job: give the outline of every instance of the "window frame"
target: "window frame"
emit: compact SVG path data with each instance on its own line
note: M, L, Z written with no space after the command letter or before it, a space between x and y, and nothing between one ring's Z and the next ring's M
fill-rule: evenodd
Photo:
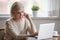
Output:
M7 17L11 15L6 13L8 12L4 13L2 13L1 12L0 17ZM52 17L54 16L46 17L33 17L36 18L51 18L49 17L55 18L59 18L59 14L58 17Z

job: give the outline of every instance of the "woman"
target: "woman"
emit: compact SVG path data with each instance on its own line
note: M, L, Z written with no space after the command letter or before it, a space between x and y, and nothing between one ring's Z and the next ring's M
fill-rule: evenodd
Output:
M16 2L12 5L11 10L11 18L9 18L6 22L6 27L5 40L26 40L26 37L33 37L37 35L37 32L35 27L33 23L32 22L31 17L30 19L29 15L24 12L24 6L23 8L22 3ZM28 33L30 34L27 34Z

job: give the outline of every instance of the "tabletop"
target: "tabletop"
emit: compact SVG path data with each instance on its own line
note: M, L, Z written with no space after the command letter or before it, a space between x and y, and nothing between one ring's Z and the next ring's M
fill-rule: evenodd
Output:
M49 39L40 39L43 40L60 40L60 36L56 36L58 37L47 38ZM27 40L39 40L37 38L29 37L28 36Z

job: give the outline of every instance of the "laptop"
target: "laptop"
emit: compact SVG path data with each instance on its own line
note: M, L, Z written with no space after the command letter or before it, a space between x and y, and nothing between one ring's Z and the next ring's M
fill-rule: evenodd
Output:
M39 29L38 36L38 40L41 40L51 38L53 37L53 33L55 25L55 23L47 23L45 24L40 24Z

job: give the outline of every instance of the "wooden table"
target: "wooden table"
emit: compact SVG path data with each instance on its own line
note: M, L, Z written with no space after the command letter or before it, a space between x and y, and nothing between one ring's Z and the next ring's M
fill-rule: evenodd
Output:
M59 37L56 37L45 39L42 40L60 40L60 35ZM30 37L26 40L37 40L37 38Z

